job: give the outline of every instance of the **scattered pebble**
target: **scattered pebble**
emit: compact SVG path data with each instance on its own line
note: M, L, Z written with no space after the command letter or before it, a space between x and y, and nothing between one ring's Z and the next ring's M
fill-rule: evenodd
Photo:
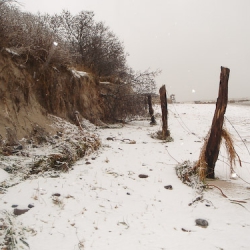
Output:
M92 163L88 161L84 163L86 164L87 165L91 164Z
M139 178L148 178L148 175L144 174L139 174Z
M206 220L202 219L196 219L195 221L197 226L199 226L205 228L208 226L208 222Z
M15 204L10 207L15 208L19 206Z
M15 146L14 149L17 150L22 150L23 148L23 146L21 145L17 145L19 146Z
M111 140L114 141L114 138L110 137L107 137L107 140Z
M13 215L18 215L16 216L21 215L27 212L28 211L30 210L28 209L21 209L15 208L13 213L15 214Z
M163 187L166 189L171 190L173 189L172 185L168 185Z
M57 174L52 174L48 177L53 178L59 178L61 176Z
M55 193L51 195L53 196L57 196L58 197L62 195L59 193Z
M33 204L29 204L28 207L29 208L33 208L35 206Z

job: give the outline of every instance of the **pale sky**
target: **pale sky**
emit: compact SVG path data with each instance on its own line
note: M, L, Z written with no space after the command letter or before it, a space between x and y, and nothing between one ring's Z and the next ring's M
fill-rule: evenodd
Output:
M104 21L125 45L125 51L129 53L128 64L135 70L144 70L149 68L152 70L161 69L162 73L157 79L157 87L165 84L169 94L175 94L177 101L187 101L216 99L218 95L220 70L220 66L228 67L231 71L229 81L229 98L235 98L250 97L250 84L248 71L250 71L250 0L122 0L45 0L41 1L29 0L19 0L23 5L22 10L29 11L33 13L41 12L54 13L60 13L64 8L75 14L82 10L92 10L95 14L95 21Z

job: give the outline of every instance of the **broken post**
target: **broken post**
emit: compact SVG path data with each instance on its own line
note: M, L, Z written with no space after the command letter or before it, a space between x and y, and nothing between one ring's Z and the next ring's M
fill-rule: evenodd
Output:
M207 178L211 178L214 179L215 177L214 170L216 162L218 158L221 141L222 135L222 130L224 119L224 113L225 115L228 99L228 83L230 70L227 68L221 67L220 82L219 88L219 92L216 104L216 108L213 119L210 134L207 143L205 151L205 162L207 166L206 175Z
M148 100L149 112L151 119L150 125L155 125L156 123L154 115L154 111L152 105L152 99L151 95L148 95Z
M167 102L166 89L164 84L159 90L161 103L162 117L162 138L165 139L170 135L168 128L168 115Z

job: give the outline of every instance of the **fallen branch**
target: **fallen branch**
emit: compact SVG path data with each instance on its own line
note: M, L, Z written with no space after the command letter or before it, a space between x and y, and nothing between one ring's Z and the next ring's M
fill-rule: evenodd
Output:
M223 193L222 189L215 185L209 184L206 186L210 187L214 187L220 190L223 197L227 198L228 199L229 199L229 201L237 203L248 203L245 201L230 199L228 197Z

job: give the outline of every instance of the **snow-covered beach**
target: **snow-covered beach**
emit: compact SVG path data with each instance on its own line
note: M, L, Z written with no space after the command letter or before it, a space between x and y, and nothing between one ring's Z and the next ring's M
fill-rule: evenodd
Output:
M20 239L19 232L24 241L18 241L18 249L46 250L51 249L67 250L72 249L120 250L187 249L250 249L250 243L250 156L249 152L250 146L250 106L229 104L227 108L225 123L227 129L233 136L236 150L242 162L242 167L237 163L235 171L239 178L232 179L225 148L222 143L221 151L216 166L216 180L209 183L216 183L229 198L225 198L217 188L212 188L205 191L201 200L197 199L200 195L196 190L182 183L178 178L175 171L176 165L188 160L192 162L198 160L201 148L211 125L216 104L170 104L169 109L169 128L173 141L167 143L151 138L151 134L161 129L160 109L154 108L158 125L151 127L148 120L133 121L120 128L96 129L102 141L101 149L76 163L71 171L67 173L61 173L58 178L43 177L25 180L14 186L8 188L5 193L0 194L0 209L2 213L0 217L9 213L11 218L14 210L13 205L17 205L21 209L27 209L29 205L34 205L27 212L12 219L13 224L12 228L16 233L15 238ZM208 222L208 226L203 228L196 225L195 219L203 219ZM141 174L149 177L140 179ZM5 222L2 219L1 229ZM5 172L5 178L9 177ZM236 200L241 202L231 202Z

